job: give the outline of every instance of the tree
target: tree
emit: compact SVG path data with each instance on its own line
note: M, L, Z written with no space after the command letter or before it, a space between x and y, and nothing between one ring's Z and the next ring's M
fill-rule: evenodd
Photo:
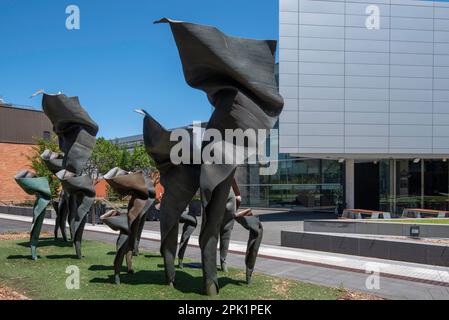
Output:
M133 151L129 152L125 147L118 145L100 136L97 140L91 156L84 170L95 182L99 177L105 174L114 167L119 167L127 171L131 171L140 170L147 171L155 166L153 161L146 152L144 146L140 145L134 147ZM40 155L47 149L57 153L61 152L58 143L58 139L56 135L52 135L50 140L38 139L37 144L33 149L33 153L28 158L31 163L31 167L37 176L42 176L48 178L53 197L57 197L61 185L59 179L49 171Z
M153 159L149 156L145 149L146 148L142 145L136 145L130 155L130 158L128 170L141 170L146 171L155 167L155 163Z
M100 176L106 173L111 169L115 167L124 167L126 164L128 156L126 154L127 150L107 140L102 137L97 139L95 146L93 150L92 155L87 164L85 170L86 174L90 175L93 180L97 180Z
M154 167L154 162L148 155L143 146L135 146L132 152L129 152L125 147L117 145L112 142L101 137L102 138L98 138L91 157L85 170L95 181L99 177L115 167L119 167L127 171L143 170L145 171Z
M47 149L57 153L61 152L59 148L57 136L53 134L48 141L42 138L36 139L37 145L32 148L32 154L27 158L30 162L30 168L35 172L37 176L42 177L47 177L50 187L53 198L57 198L58 196L61 184L58 178L49 170L40 155Z

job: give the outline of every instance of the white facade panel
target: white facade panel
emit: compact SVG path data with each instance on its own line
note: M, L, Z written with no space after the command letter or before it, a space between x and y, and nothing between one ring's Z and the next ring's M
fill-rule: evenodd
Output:
M434 137L433 143L433 147L438 149L442 149L449 150L449 137Z
M432 126L430 125L410 125L406 124L408 125L391 125L390 128L390 134L391 136L400 137L414 137L418 136L427 137L432 137L433 135L432 130Z
M299 135L302 136L312 135L315 136L343 136L344 134L344 125L342 124L328 124L324 125L320 124L302 124L299 128Z
M297 12L299 7L299 4L297 0L281 0L279 8L280 8L280 12Z
M390 146L391 148L400 149L431 149L432 147L432 137L391 137L390 140Z
M346 125L353 124L366 124L364 125L373 124L388 124L389 120L388 117L388 113L380 113L360 112L345 112L345 123Z
M344 137L342 136L312 136L307 135L307 136L299 136L300 146L301 144L300 151L302 147L307 148L315 148L316 146L320 146L320 148L328 148L343 149L344 147Z
M281 128L283 124L288 123L298 123L298 112L296 111L290 111L284 110L281 114L279 118L280 122L280 126Z
M400 154L416 156L449 153L449 3L417 0L280 0L280 91L285 99L285 108L280 117L280 152L294 152L302 155L335 154L339 157L345 154L377 154L381 155ZM368 7L376 4L380 14L377 27Z
M395 125L411 125L415 126L424 125L432 125L432 113L430 112L428 113L390 113L390 123L392 126Z
M370 100L347 100L343 102L345 106L345 111L348 112L355 112L388 113L390 108L389 103L388 101Z
M348 148L354 148L375 149L381 149L385 147L385 146L388 142L388 137L372 137L354 136L350 136L345 139L345 147Z
M366 136L383 137L388 137L389 133L389 126L387 125L372 125L350 124L345 126L345 134L348 136L358 136L362 137Z
M280 50L279 59L280 62L296 62L298 61L299 51L295 49L282 49L284 50ZM281 75L285 74L286 73L282 73ZM297 72L297 68L296 66L296 70Z
M298 99L288 99L284 98L284 111L295 111L295 113L298 109Z
M435 104L430 101L426 102L416 101L390 101L389 104L390 108L390 112L395 113L432 113L432 108L433 108Z
M305 99L301 99L298 103L298 107L299 111L321 111L340 112L344 112L345 110L345 105L344 100L340 99L341 100L334 100L336 99L328 100Z
M433 105L434 105L434 109L433 109L435 114L449 114L449 103L445 102L434 102Z
M340 124L344 123L344 113L342 112L308 112L300 111L299 114L299 124Z

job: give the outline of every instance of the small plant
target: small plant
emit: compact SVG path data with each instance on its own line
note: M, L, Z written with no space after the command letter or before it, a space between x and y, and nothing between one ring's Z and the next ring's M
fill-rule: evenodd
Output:
M35 172L37 176L42 177L47 177L49 182L50 188L53 198L57 198L61 185L59 179L49 170L40 155L46 150L50 150L54 152L59 153L60 152L57 135L52 134L49 140L41 138L36 139L37 145L32 148L32 154L27 158L30 162L30 168Z

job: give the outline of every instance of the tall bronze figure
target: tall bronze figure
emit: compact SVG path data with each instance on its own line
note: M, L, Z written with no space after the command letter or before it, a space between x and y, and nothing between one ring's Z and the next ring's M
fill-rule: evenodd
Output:
M33 209L33 217L30 235L30 243L32 259L37 261L37 247L41 230L45 216L46 209L51 200L51 193L48 181L46 177L36 177L35 174L29 171L21 171L16 174L15 179L18 185L27 193L36 196L36 200Z
M264 41L231 37L213 27L169 20L164 18L156 23L169 23L177 45L182 63L186 81L191 87L205 91L210 102L215 108L206 130L216 129L224 138L226 129L256 130L261 129L269 130L273 128L283 107L283 100L278 92L274 73L276 41ZM170 142L170 132L165 129L149 115L144 113L144 138L147 151L156 162L161 173L161 182L166 190L161 205L161 253L164 257L166 280L172 285L175 279L174 261L176 252L179 217L200 186L203 209L203 223L199 239L202 255L202 265L205 291L209 295L216 295L219 290L216 266L218 235L225 212L226 205L237 165L236 163L226 164L184 164L174 165L170 160L170 149L176 142ZM234 141L230 143L237 152L248 151L245 144ZM209 149L215 144L225 145L224 141L204 141L202 148ZM215 158L226 159L227 154L218 152L226 149L217 147L215 151ZM251 249L258 249L255 242ZM250 141L253 145L257 145L257 141Z
M50 95L44 93L42 101L43 110L52 123L54 131L59 139L59 146L64 155L62 163L63 170L59 171L56 175L61 181L64 192L67 194L68 216L71 238L74 243L78 259L82 257L81 248L81 242L85 224L87 219L87 215L95 200L95 191L91 177L82 173L92 153L95 143L98 130L98 126L90 117L80 104L78 97L68 97L63 94Z
M236 199L241 196L236 183L234 179L232 188L229 194L225 209L225 215L221 224L219 236L220 246L219 250L220 254L220 264L223 272L228 272L226 260L229 248L230 241L235 220L235 215L241 202ZM180 218L180 223L183 223L182 233L178 251L178 266L183 269L183 261L186 249L190 238L197 226L197 219L196 217L185 212L183 212Z
M69 198L67 193L62 189L58 201L53 201L54 207L56 214L56 218L54 232L54 237L56 241L58 238L58 231L60 230L63 241L67 242L66 226L68 214L68 204ZM41 157L49 170L55 175L63 169L63 161L64 155L62 154L53 152L49 150L45 150L42 154Z
M225 212L221 225L219 234L220 244L219 250L220 254L220 264L223 272L228 272L227 263L227 258L231 236L235 221L236 221L249 231L249 237L247 245L247 250L245 258L246 272L246 280L249 285L252 281L252 276L257 256L263 235L263 228L258 217L253 216L251 208L238 212L241 202L240 191L234 178L231 190L226 203ZM196 217L192 217L184 212L180 218L180 222L184 223L178 253L178 264L181 269L183 266L183 260L190 236L195 230L197 223Z
M104 178L113 189L116 192L123 196L130 196L127 213L126 215L120 215L120 212L116 210L111 210L101 217L102 221L113 229L120 232L116 245L117 251L114 263L114 275L116 284L120 284L120 271L125 255L126 258L128 273L133 273L132 262L132 255L136 253L140 238L145 222L147 212L151 204L149 200L150 195L153 195L151 183L147 177L141 171L134 173L129 173L119 168L114 168L107 173Z
M164 193L160 205L161 246L160 251L164 260L165 274L167 284L173 287L175 279L175 260L177 248L179 221L181 215L199 189L200 173L201 166L185 164L175 165L170 161L170 151L175 143L170 141L170 136L171 132L167 130L161 125L150 115L145 110L135 110L145 115L143 125L144 142L147 153L153 158L160 173L160 181L164 189ZM193 144L191 148L196 148Z
M191 214L188 212L183 212L180 217L179 222L183 224L180 242L179 241L178 258L178 265L181 270L184 266L183 261L184 257L190 238L195 230L197 226L198 222L196 216Z

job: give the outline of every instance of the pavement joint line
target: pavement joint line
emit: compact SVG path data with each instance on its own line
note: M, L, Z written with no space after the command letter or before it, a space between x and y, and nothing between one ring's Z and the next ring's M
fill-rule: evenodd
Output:
M363 257L344 255L308 250L288 248L284 247L267 245L261 245L258 257L271 260L288 262L333 269L368 275L367 270L367 264L377 267L381 276L388 278L435 285L445 287L449 287L449 268L421 265L404 262ZM229 251L230 254L246 255L246 243L239 241L231 241ZM110 229L106 226L100 225L90 225L86 224L85 231L116 235L119 233ZM0 219L18 221L31 223L32 217L4 214L0 213ZM155 231L144 230L141 238L145 240L160 242L161 240L160 233ZM199 248L198 237L192 236L188 246ZM51 226L55 225L54 219L44 219L44 225ZM390 269L387 271L382 269Z

